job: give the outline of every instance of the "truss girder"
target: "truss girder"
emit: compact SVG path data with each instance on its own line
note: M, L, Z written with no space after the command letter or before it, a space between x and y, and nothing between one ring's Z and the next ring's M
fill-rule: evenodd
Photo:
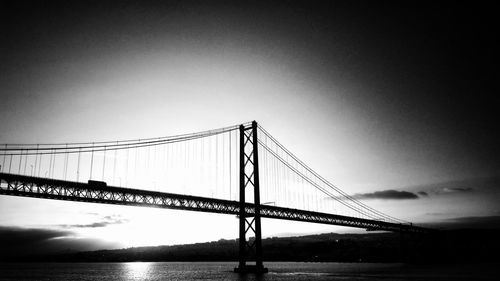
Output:
M109 186L105 187L97 187L84 183L34 177L19 175L0 173L0 194L7 195L61 200L109 204L176 209L225 214L238 215L240 210L240 202L227 200L160 192ZM273 206L260 205L260 217L297 221L344 226L374 230L380 230L398 232L428 232L428 229L418 227L406 224L397 224L374 220L363 219L352 217ZM245 203L245 214L249 217L254 217L255 206L251 203Z
M108 186L106 187L97 187L84 183L57 180L16 175L0 173L0 194L7 195L31 197L50 199L76 201L96 203L165 208L188 210L228 214L237 214L239 210L239 203L235 201L224 200L192 196L135 189Z

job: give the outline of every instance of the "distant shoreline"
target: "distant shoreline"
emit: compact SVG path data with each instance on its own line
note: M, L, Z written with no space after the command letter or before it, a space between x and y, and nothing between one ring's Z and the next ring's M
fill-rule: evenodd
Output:
M497 239L500 234L500 230L457 230L453 231L442 231L437 234L429 235L411 235L407 236L394 233L339 234L333 233L295 237L275 237L263 239L264 261L269 262L304 262L322 263L326 262L351 263L446 263L454 264L467 263L500 262L500 258L490 253L498 253L500 249L500 243ZM237 262L238 252L238 239L228 240L221 239L217 241L202 243L167 246L136 247L123 249L80 252L55 253L39 255L26 255L20 256L1 254L0 262L6 263L39 262L59 262L72 263L87 262L91 263L108 262Z

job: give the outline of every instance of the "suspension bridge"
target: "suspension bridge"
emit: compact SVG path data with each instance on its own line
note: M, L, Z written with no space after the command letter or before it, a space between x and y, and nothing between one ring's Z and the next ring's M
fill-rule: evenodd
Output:
M196 133L156 138L113 141L29 144L3 144L0 148L0 194L5 195L109 204L164 208L235 215L239 218L239 264L235 272L268 272L263 264L261 218L268 218L345 226L373 230L413 233L424 233L428 230L379 211L356 199L321 176L288 150L254 120L248 123Z

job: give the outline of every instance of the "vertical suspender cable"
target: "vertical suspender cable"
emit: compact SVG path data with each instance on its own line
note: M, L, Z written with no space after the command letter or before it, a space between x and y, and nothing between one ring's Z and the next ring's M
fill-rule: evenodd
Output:
M277 184L277 180L276 165L276 160L273 156L272 161L272 175L273 180L272 181L275 197L275 201L276 205L278 205L279 197L278 199L279 193L279 192Z
M162 176L162 186L168 186L166 183L166 178L167 176L165 171L167 166L166 157L166 144L162 144L161 149L162 147L161 158L161 163L162 163L160 171Z
M104 181L105 168L106 160L106 151L107 147L105 145L104 147L103 163L102 176L102 181Z
M302 204L304 209L305 207L305 195L304 197L305 189L304 179L305 178L301 177L302 185Z
M270 202L269 197L268 179L269 175L268 174L268 170L267 155L268 155L267 151L263 150L262 149L262 153L260 155L263 160L263 161L260 162L262 168L263 165L264 169L262 169L264 176L264 181L260 181L266 184L259 186L262 188L263 185L264 187L263 193L267 201L264 202ZM267 139L264 135L264 143L267 143Z
M296 195L295 199L295 203L297 206L298 207L300 199L300 193L299 189L300 183L300 178L296 173L292 173L292 174L294 178L294 184L295 188L294 188ZM298 165L295 169L299 169Z
M208 164L212 169L212 153L211 155L212 149L212 139L211 135L208 139L208 144L207 157ZM213 199L213 175L211 171L210 172L209 176L210 184L210 195Z
M200 153L202 142L202 140L200 139L196 139L198 140L195 140L196 147L195 158L196 159L195 163L198 163L197 167L198 177L197 186L202 186L203 178L202 167L202 163L200 163Z
M77 182L79 182L80 166L81 150L81 148L79 148L78 154L77 169Z
M269 155L268 151L264 149L265 150L261 150L265 153L266 173L266 187L268 194L268 200L271 202L275 201L273 200L274 194L273 196L271 187L270 178L270 166ZM264 134L266 146L267 144L267 135L266 137ZM259 135L264 135L262 134L261 134Z
M189 153L190 155L190 146L189 148L190 143L185 141L183 141L184 153L185 168L185 172L183 173L189 174L190 162ZM191 177L187 177L185 180L185 183L188 188L186 189L189 191L190 195L193 195L193 191L191 188L190 183Z
M50 177L51 173L52 161L53 154L51 153L49 153L49 163L48 170L45 172L44 177L47 177L47 173L48 173L48 177Z
M216 198L218 194L219 184L219 176L218 159L218 135L216 135L215 138L215 173L216 177L215 184L215 196Z
M90 174L90 179L92 179L93 162L94 154L94 143L92 143L91 159Z
M276 159L274 164L275 170L275 179L276 193L277 193L279 197L280 205L283 206L283 195L281 190L280 181L280 175L279 171L280 171L279 167L279 163Z
M315 201L314 199L315 205L314 207L317 212L319 203L318 198L318 190L316 189L314 190L313 190Z
M54 151L54 157L52 169L52 175L51 177L53 178L55 173L55 169L56 165L55 165L57 157L56 151L54 149L53 153Z
M42 168L43 154L42 152L40 155L40 161L38 173L38 177L40 177L40 172Z
M205 161L205 146L207 142L205 138L204 138L202 139L201 140L201 161L201 172L203 180L208 181L208 179L206 176L208 170ZM203 193L201 194L205 195L207 194Z
M137 165L139 161L138 160L138 154L139 148L137 148L133 151L135 151L134 169L134 179L137 179Z
M23 150L20 151L19 161L18 174L22 174L21 167L22 162Z
M10 154L9 165L8 173L12 172L11 171L11 167L13 156L14 155Z
M114 150L114 156L113 173L113 179L112 181L114 185L116 181L116 167L117 155L117 151L119 150L115 149ZM116 145L118 145L118 141L117 140Z
M2 163L1 171L4 172L5 166L5 162L6 156L4 152ZM5 144L5 152L7 152L7 144Z
M127 143L126 159L126 163L125 180L125 186L128 186L128 174L129 158L129 146ZM134 180L137 182L137 181L135 178Z
M36 155L35 160L34 176L35 175L37 174L38 155L38 149L39 145L37 144L36 152L35 157Z
M290 174L290 169L286 166L284 166L284 170L285 186L287 188L289 196L288 200L288 204L290 207L293 203L293 189L291 188L290 181L290 177L289 172ZM290 165L287 157L286 162L289 166Z
M231 201L232 197L232 163L231 158L232 154L231 147L231 139L232 131L229 131L229 198Z
M69 153L67 151L68 144L66 144L65 158L64 167L64 180L66 180L67 176L68 161Z
M225 152L226 148L225 143L225 134L222 134L222 153L221 157L222 161L221 167L222 173L222 198L225 198L226 187L226 183L225 170L226 170L225 163Z
M24 172L25 175L26 173L26 169L29 155L28 154L28 150L26 150L25 157Z
M52 167L53 157L54 153L53 155L53 149L51 150L52 152L50 155L49 168L48 172L48 176L51 177L52 171Z
M168 181L169 177L168 173L170 172L169 161L169 159L171 156L169 152L170 146L167 142L165 145L165 180L165 186L168 186Z

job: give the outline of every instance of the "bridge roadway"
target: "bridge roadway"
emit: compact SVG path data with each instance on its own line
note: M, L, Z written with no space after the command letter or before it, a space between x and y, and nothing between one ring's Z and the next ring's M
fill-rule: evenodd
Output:
M135 189L77 182L59 180L4 173L0 173L0 195L7 195L73 201L134 206L164 208L225 214L238 215L240 207L240 201L235 201L202 197ZM398 224L381 221L324 213L266 205L260 205L261 217L297 221L335 225L375 230L416 233L424 233L430 230L408 224ZM245 203L246 212L250 216L254 212L253 203Z

